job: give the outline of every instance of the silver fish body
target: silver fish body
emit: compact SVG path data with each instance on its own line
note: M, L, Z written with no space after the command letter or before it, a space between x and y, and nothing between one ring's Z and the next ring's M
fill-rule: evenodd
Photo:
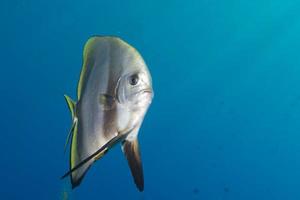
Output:
M94 162L105 154L109 148L115 144L121 142L123 151L127 159L136 184L139 190L143 190L143 174L141 161L138 146L137 136L144 117L151 102L153 97L152 81L150 73L141 55L131 46L119 38L113 37L91 37L85 45L83 56L83 65L78 86L77 95L78 101L76 103L66 96L67 101L73 117L73 124L71 129L70 170L80 164L81 166L70 173L71 181L73 188L80 184L81 181L88 169ZM97 155L90 157L102 147L106 148L102 150ZM114 139L123 135L126 136L119 140L114 141ZM106 147L104 146L109 143L110 145ZM84 160L89 157L88 161ZM109 141L113 141L112 145Z

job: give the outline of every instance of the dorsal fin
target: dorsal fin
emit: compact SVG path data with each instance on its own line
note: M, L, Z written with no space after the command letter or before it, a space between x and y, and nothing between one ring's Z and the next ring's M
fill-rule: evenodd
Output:
M88 59L89 54L90 54L93 49L98 37L91 37L86 43L84 47L83 54L83 60L82 69L80 74L80 78L78 84L77 92L77 96L78 100L80 99L81 95L81 93L83 89L85 82L86 77L89 73L90 67L89 68L90 63L88 63L94 59Z

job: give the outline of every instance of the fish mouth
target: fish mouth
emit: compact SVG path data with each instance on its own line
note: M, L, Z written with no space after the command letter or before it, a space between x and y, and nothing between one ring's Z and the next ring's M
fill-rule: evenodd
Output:
M147 89L143 89L138 91L133 95L136 96L142 96L146 97L147 96L151 98L149 99L152 99L154 95L152 88L145 88Z
M141 92L146 93L153 93L153 90L151 88L147 88L142 90L141 91Z
M138 94L142 94L146 93L151 94L152 98L154 95L152 88L147 88L145 89L144 89L138 92Z

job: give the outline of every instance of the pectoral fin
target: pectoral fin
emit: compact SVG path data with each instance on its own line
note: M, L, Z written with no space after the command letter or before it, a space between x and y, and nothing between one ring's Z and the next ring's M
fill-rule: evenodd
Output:
M110 110L114 108L115 104L115 98L113 96L106 94L101 94L99 97L99 102L103 110Z
M122 149L127 159L131 172L132 175L134 179L134 181L137 187L140 191L143 191L144 187L144 183L143 172L142 163L140 155L139 147L137 137L135 140L131 141L125 140L122 145Z

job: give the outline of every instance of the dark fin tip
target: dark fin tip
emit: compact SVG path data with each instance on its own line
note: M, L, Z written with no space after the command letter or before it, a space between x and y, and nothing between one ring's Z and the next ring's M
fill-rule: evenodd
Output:
M138 189L138 190L142 192L144 189L144 183L143 170L138 143L137 139L133 141L124 141L123 144L123 150L127 159L131 173L133 177L135 183Z
M92 165L90 165L78 180L75 181L72 176L71 174L70 176L72 188L73 189L74 189L81 184L81 183L87 172L91 166Z
M143 192L144 190L144 181L142 184L138 185L136 184L137 187L140 192Z

